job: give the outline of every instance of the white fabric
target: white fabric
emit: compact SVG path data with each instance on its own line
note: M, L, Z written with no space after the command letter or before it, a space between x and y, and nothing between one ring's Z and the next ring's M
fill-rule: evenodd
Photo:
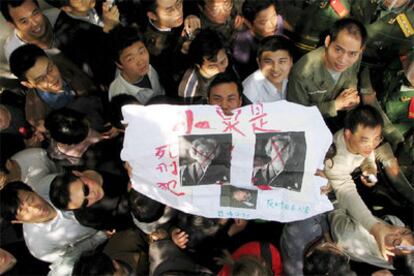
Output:
M249 76L243 81L243 93L252 103L256 103L273 102L286 99L286 90L288 81L287 79L283 80L282 87L282 91L280 91L268 80L266 78L263 74L259 68L258 70L253 73Z
M304 219L332 209L332 206L326 196L320 194L320 186L326 184L326 179L314 176L316 169L322 167L324 156L332 141L332 135L326 126L320 113L316 107L308 107L284 101L271 103L257 104L235 109L233 116L225 116L219 107L204 105L181 106L159 105L144 106L130 105L123 107L123 116L128 126L125 131L124 146L120 157L132 165L132 186L139 192L153 199L185 212L208 217L230 217L250 219L258 218L285 222ZM300 191L294 191L288 188L260 187L252 185L256 137L261 137L265 134L272 134L286 132L302 133L306 148L300 157L303 161L303 176ZM231 150L226 151L230 157L229 165L230 183L207 182L208 185L181 186L180 157L184 151L188 153L188 148L180 148L183 137L200 137L200 135L220 137L230 141ZM248 206L238 207L230 207L222 203L221 193L230 187L238 187L250 190L250 195L255 197L253 209ZM234 124L236 129L229 128L229 124ZM258 130L259 125L267 130ZM220 170L212 169L215 173Z
M339 208L345 209L354 219L369 231L373 225L377 220L372 214L359 195L353 180L351 174L357 167L364 166L370 167L376 169L374 151L368 158L364 158L362 155L350 153L347 149L344 137L344 131L340 129L334 136L334 141L336 148L336 154L332 159L325 162L325 173L336 194Z
M165 94L164 88L160 85L158 74L154 68L150 64L148 75L151 85L152 89L146 88L141 88L128 82L123 78L120 73L110 85L108 96L110 101L115 96L121 94L127 94L136 97L138 101L142 104L146 104L150 99L156 96Z

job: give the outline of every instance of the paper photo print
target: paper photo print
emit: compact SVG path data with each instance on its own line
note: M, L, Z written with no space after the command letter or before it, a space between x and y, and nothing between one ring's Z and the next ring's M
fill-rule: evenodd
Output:
M257 190L253 190L242 188L237 187L230 185L222 185L221 187L220 202L220 206L223 207L248 208L246 209L256 209L257 205L257 200L258 192Z

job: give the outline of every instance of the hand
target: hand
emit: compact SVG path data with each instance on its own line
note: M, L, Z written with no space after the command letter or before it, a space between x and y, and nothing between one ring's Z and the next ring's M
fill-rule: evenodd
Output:
M392 234L398 231L391 226L387 224L379 222L378 222L374 224L370 230L370 232L374 237L377 242L378 248L382 257L386 260L388 261L388 256L394 256L394 254L391 250L393 249L388 247L387 247L385 243L385 237L390 234Z
M194 15L189 15L185 18L184 23L184 31L187 36L188 36L189 40L192 40L194 37L194 33L196 30L201 28L201 23L200 18Z
M103 133L101 133L101 137L104 139L111 139L117 136L118 134L119 136L120 131L119 129L112 126L111 127L111 128Z
M177 228L173 230L171 235L172 237L173 242L181 249L185 249L188 241L188 237L189 237L187 233L178 228Z
M116 5L113 5L111 8L109 3L105 1L102 5L102 12L104 27L104 32L108 32L114 28L115 26L119 24L119 16L120 14L118 9Z
M324 172L324 170L317 169L314 175L317 176L324 178L327 178Z
M378 180L376 178L376 173L369 172L364 170L360 178L362 183L366 186L368 187L372 187L376 184Z
M390 271L386 269L381 269L383 270L379 270L372 273L371 276L391 276L393 275Z
M114 230L113 228L110 232L110 230L105 231L105 235L109 238L111 238L116 232L115 228Z
M230 237L240 232L246 228L247 224L247 220L239 219L234 219L234 222L230 227L227 233Z
M127 160L124 164L124 168L125 168L130 179L132 178L132 168L128 161Z
M349 88L344 90L336 97L335 102L335 106L337 111L343 110L347 110L351 109L360 103L360 98L357 90L353 88Z
M32 147L39 147L41 146L41 142L45 140L45 137L43 133L37 130L36 130L32 136L33 137L24 140L25 145L29 148Z

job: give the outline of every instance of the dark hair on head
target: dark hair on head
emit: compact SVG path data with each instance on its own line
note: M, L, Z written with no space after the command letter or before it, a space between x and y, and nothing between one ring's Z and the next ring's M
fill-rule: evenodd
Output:
M239 259L235 261L232 268L231 275L236 276L240 276L261 275L273 275L273 274L270 267L263 261L257 257L256 256L248 255L244 255L239 258Z
M211 29L202 29L196 36L190 45L188 55L191 62L198 65L202 65L205 59L212 61L216 61L218 52L223 49L225 49L222 39L219 34L219 33Z
M208 88L208 97L210 96L210 92L213 87L220 84L225 83L234 83L238 86L237 87L239 97L242 97L243 89L243 87L240 81L235 74L229 73L223 72L225 73L220 73L216 75L210 84Z
M257 56L260 59L263 52L268 51L274 52L279 50L283 50L288 52L292 59L293 57L293 45L291 41L287 38L285 36L279 35L272 35L274 36L269 36L262 39L258 45Z
M258 13L266 9L272 5L274 5L276 9L275 3L274 1L268 0L259 0L261 1L253 0L245 0L242 6L242 16L250 22L253 23Z
M50 5L55 7L59 9L66 6L70 6L70 0L43 0Z
M6 167L6 162L15 154L20 151L25 149L25 144L22 138L22 137L9 133L0 133L0 172L9 173L9 171Z
M79 258L75 263L73 268L72 275L75 276L87 275L94 276L105 276L114 275L116 270L111 259L105 253L95 250L87 251L83 252Z
M67 171L63 174L59 175L54 178L50 185L49 192L49 197L53 205L57 208L61 210L68 210L68 205L70 201L70 194L69 190L70 184L78 179L80 177L75 176L71 171Z
M124 127L121 122L123 119L122 112L121 108L125 105L132 104L140 105L140 103L134 96L127 94L120 94L115 96L111 99L110 106L110 118L111 124L115 127L119 129L124 129Z
M39 6L38 1L36 0L1 0L0 2L0 6L1 12L6 21L7 21L14 24L14 22L10 14L10 8L14 8L19 7L24 3L27 1L32 1L38 8Z
M146 16L146 12L150 11L151 12L156 13L157 4L157 0L141 0L141 5L142 9L145 14L145 18Z
M363 105L355 108L347 113L344 124L344 129L349 129L354 134L357 129L359 124L360 126L374 128L378 126L383 127L384 123L382 118L378 110L371 106L367 105Z
M0 190L0 213L2 218L8 221L15 220L20 203L20 200L18 196L18 191L21 190L29 191L33 191L31 187L24 183L20 181L14 181L16 182L11 182L4 186L4 188Z
M9 62L10 66L10 71L21 81L27 80L26 76L26 72L34 66L38 58L43 57L48 57L46 53L39 47L33 44L26 44L21 46L16 49L11 53Z
M129 204L131 212L136 219L141 222L148 223L153 222L159 219L164 213L165 205L146 196L132 189L129 194Z
M114 62L120 62L119 59L121 55L123 50L128 47L137 42L141 42L145 44L144 36L140 32L137 28L130 26L123 26L119 24L110 31L111 43L111 56Z
M85 119L85 115L73 110L67 108L63 108L52 111L46 118L45 121L45 127L49 132L51 137L57 142L69 145L77 144L81 142L88 136L89 130L89 122Z
M304 265L303 269L304 275L321 275L338 276L342 276L355 275L351 269L348 262L348 258L344 255L338 254L334 252L326 250L322 250L317 247L310 255L305 257L304 261Z
M330 39L331 42L335 41L342 30L346 30L348 34L349 34L355 38L360 39L361 41L361 48L366 45L367 35L367 31L363 24L357 20L350 18L344 18L336 21L333 25L329 31Z
M395 267L396 271L396 276L397 274L404 275L414 275L414 253L410 253L412 254L401 255L397 255L393 257L393 266Z

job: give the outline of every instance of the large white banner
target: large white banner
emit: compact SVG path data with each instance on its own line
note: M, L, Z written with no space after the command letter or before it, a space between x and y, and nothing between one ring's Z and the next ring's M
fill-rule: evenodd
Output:
M124 147L121 153L121 159L129 162L133 169L132 183L133 188L155 200L185 212L212 218L226 218L261 219L285 222L303 219L333 209L326 196L320 194L320 187L326 184L327 180L314 175L317 168L322 168L324 156L332 141L332 136L320 113L316 107L307 107L283 101L273 103L255 104L235 110L232 116L226 116L219 107L206 105L186 106L155 105L146 107L133 105L123 107L124 122L128 124L125 134Z

